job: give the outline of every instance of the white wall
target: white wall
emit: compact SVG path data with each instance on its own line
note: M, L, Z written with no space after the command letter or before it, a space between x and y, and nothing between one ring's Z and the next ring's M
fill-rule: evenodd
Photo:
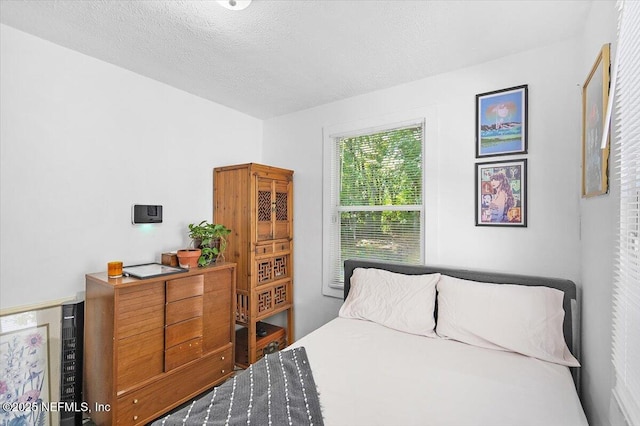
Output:
M613 381L611 358L612 295L613 269L613 257L617 224L617 207L619 200L619 183L614 179L610 179L610 194L580 200L581 240L582 324L583 329L582 342L582 399L591 425L621 425L617 420L610 422L611 416L617 415L614 405L614 412L610 413L610 398ZM580 61L581 83L586 79L603 44L608 43L614 44L616 39L616 16L615 2L595 1L585 25ZM616 46L612 45L612 55ZM610 160L610 168L615 164ZM614 178L611 171L610 178Z
M297 336L301 336L336 316L341 301L321 295L322 153L323 129L343 123L402 117L426 117L426 211L427 222L426 245L427 263L568 278L580 282L579 202L580 130L580 91L576 65L579 61L578 39L544 48L511 56L499 60L265 121L263 155L264 162L295 169L295 228L296 264L295 271ZM475 155L474 134L475 94L528 83L529 91L529 145L528 228L474 227L474 173Z
M159 261L162 252L181 248L188 243L187 224L212 217L212 170L215 166L260 160L261 154L262 121L152 80L40 39L1 24L0 31L1 187L0 308L9 308L69 297L84 289L84 273L106 270L106 261L120 259L129 264ZM136 226L131 224L131 206L135 204L163 204L164 224Z

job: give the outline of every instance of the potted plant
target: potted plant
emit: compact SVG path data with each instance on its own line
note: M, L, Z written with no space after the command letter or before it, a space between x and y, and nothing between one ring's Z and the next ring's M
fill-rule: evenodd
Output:
M177 251L178 262L180 267L189 269L192 267L197 267L199 264L199 259L201 256L201 249L197 248L189 248L187 249L183 249Z
M226 238L232 231L222 224L217 224L209 223L205 220L197 224L189 224L189 237L192 239L194 247L200 248L201 252L198 262L198 266L205 266L213 262L224 260L224 252L228 243Z

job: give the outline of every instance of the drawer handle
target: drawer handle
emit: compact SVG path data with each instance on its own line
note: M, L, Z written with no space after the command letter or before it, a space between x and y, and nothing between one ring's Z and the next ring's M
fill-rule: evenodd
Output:
M137 404L138 403L138 399L134 399L133 402L133 404Z
M263 355L271 354L279 350L279 342L277 341L273 341L263 348Z

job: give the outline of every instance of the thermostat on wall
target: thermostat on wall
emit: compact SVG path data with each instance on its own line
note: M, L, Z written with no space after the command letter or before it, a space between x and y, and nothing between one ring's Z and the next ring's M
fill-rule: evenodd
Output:
M132 205L132 224L158 223L162 223L162 205Z

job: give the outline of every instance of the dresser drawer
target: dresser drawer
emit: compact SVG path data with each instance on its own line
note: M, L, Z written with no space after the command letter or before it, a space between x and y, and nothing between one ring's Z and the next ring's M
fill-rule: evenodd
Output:
M203 324L202 317L198 317L167 326L165 330L165 346L167 349L179 344L198 337L202 337Z
M125 338L164 326L164 315L163 308L165 303L164 298L165 289L163 281L141 285L123 288L117 290L117 308L116 315L117 321L116 332L117 338Z
M198 337L198 338L193 339L177 345L170 348L165 351L165 372L184 364L188 362L201 357L203 351L202 338Z
M260 255L267 255L273 253L273 246L270 242L266 244L260 244L256 245L255 250L255 254L259 256Z
M179 367L158 380L144 387L121 396L117 399L116 416L116 424L121 425L130 425L145 424L156 418L209 388L219 383L230 376L233 371L233 363L231 357L231 345L225 350L202 358L200 362L194 363L183 368Z
M169 325L183 321L192 318L202 316L203 310L203 297L200 296L193 297L184 299L169 303L166 306L166 317L165 321L167 325Z
M287 240L279 240L281 241L268 242L270 243L257 244L255 248L255 252L256 256L268 255L273 253L286 252L290 251L290 242Z
M290 250L290 242L288 241L277 241L273 243L274 247L274 252L276 253L281 252L285 252Z
M195 296L202 295L204 286L204 278L202 274L193 276L177 279L167 281L166 294L166 301L170 302Z

